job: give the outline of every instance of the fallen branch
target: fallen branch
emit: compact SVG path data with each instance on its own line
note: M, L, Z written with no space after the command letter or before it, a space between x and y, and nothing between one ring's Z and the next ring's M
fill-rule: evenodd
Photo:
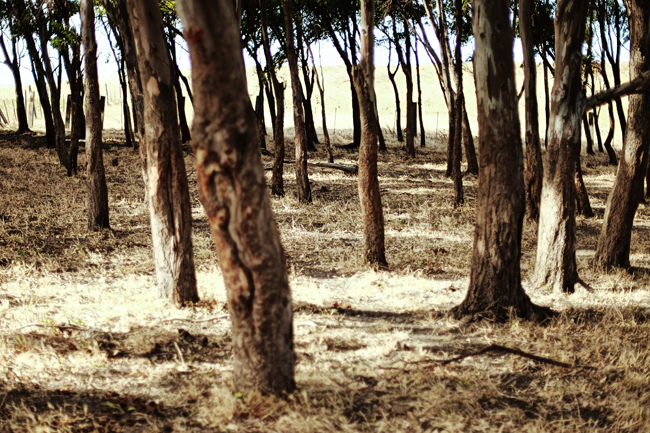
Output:
M307 165L311 167L317 167L335 169L340 170L349 174L358 174L358 166L348 166L340 164L325 162L307 162ZM295 161L291 160L285 160L284 163L287 164L295 164ZM265 170L268 171L272 170L272 166L265 166Z
M431 359L404 363L408 365L430 363L436 363L442 365L448 365L448 364L461 361L467 358L482 355L491 352L499 352L513 354L539 362L565 368L580 368L594 370L598 368L591 366L587 366L575 365L562 362L522 351L522 350L510 348L495 344L493 344L478 351L445 360L441 360Z

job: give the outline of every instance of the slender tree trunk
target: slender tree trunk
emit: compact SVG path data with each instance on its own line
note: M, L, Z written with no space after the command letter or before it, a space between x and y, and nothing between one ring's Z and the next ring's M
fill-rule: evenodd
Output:
M298 194L298 198L301 203L311 203L312 199L310 186L307 171L307 136L304 118L301 87L298 69L298 61L294 41L292 0L282 0L283 11L285 26L286 52L289 65L293 96L295 135L294 139L296 167L295 166Z
M169 38L169 49L171 56L171 69L173 84L176 96L176 101L178 108L178 124L180 129L181 143L188 143L191 139L191 135L187 120L185 105L185 98L183 95L180 79L180 75L178 65L177 67L175 41L172 33Z
M52 115L52 108L47 90L44 67L42 63L32 35L26 35L25 40L31 60L34 79L44 117L46 133L46 139L48 147L56 149L58 153L56 132Z
M524 318L539 319L542 315L541 309L535 307L522 289L520 268L521 242L525 204L523 155L518 114L518 104L514 81L514 63L512 57L513 34L509 19L509 0L473 0L473 31L475 35L490 34L489 38L477 37L474 61L477 90L480 163L477 204L477 213L469 288L465 300L452 310L456 317L463 316L493 317L504 320L512 313ZM496 104L500 109L492 109Z
M359 193L364 223L365 257L367 262L387 267L384 242L384 218L379 187L377 163L378 147L376 107L376 98L374 90L374 0L361 0L361 59L359 64L354 70L354 82L360 103L362 124L362 138L359 153Z
M544 163L544 173L541 202L535 279L537 287L546 286L554 291L573 292L575 283L579 280L576 264L575 189L576 148L580 146L580 138L581 116L584 109L585 99L582 89L581 74L581 48L585 33L587 2L576 3L572 0L558 0L555 21L556 61L550 121L550 125L560 125L549 129L550 139Z
M634 218L638 205L643 198L643 184L648 165L648 154L650 142L650 125L647 121L650 117L650 96L645 93L629 96L628 125L625 134L624 146L614 186L609 196L595 258L596 262L606 267L615 267L630 268L629 258L631 235ZM650 4L643 0L626 0L630 29L630 78L633 79L650 69L650 10Z
M583 178L581 166L581 158L579 152L576 156L575 178L574 180L576 191L576 210L578 214L583 216L586 218L591 218L595 216L591 207L589 198Z
M162 18L157 0L127 0L131 14L131 23L136 43L139 70L144 90L144 116L147 156L147 170L149 186L149 205L154 255L159 294L162 298L172 300L179 307L198 302L192 242L192 218L186 170L181 147L171 59L164 37Z
M80 10L82 33L82 42L84 47L85 69L84 91L85 97L86 141L85 149L87 164L88 206L87 214L88 230L93 231L105 228L110 228L109 220L108 194L104 168L102 150L102 128L97 67L97 46L95 38L94 11L92 0L81 0Z
M257 129L247 90L245 70L241 53L241 44L231 0L183 0L178 2L190 49L195 100L195 114L193 132L200 197L208 217L215 240L226 287L232 323L235 389L241 392L256 390L281 396L295 389L294 371L296 358L293 344L292 305L284 254L266 187L258 146Z
M462 0L455 0L456 41L455 52L455 72L457 84L456 113L456 118L453 154L453 165L452 176L454 184L455 196L455 206L461 206L464 202L464 197L461 168L462 148L462 135L464 94L463 91L462 66L461 50L462 30Z
M534 56L532 20L532 0L519 0L519 31L521 36L524 53L524 83L526 108L525 113L525 182L528 216L533 221L539 221L540 206L542 187L543 168L538 119L538 108L536 92L536 65Z
M610 128L609 129L608 134L604 143L605 150L607 151L609 158L609 164L614 166L618 165L618 159L615 151L612 146L615 130L615 122L613 105L612 101L608 101L608 112ZM601 54L601 74L606 89L610 90L609 80L606 73L605 66L605 53L604 50Z
M328 154L328 160L330 163L334 163L334 159L332 151L331 142L327 126L326 118L325 97L325 89L324 74L319 74L323 75L322 80L322 84L318 72L316 68L315 61L313 54L310 48L310 54L312 58L313 68L315 75L316 82L319 92L321 103L321 107L322 127L324 138L325 143ZM322 66L321 69L322 72Z
M400 102L399 93L395 78L400 65L399 61L394 72L391 72L390 67L390 59L387 66L388 76L393 88L395 97L396 115L396 128L397 138L398 142L403 142L404 140L401 123L401 109ZM389 55L390 57L390 50Z
M422 106L422 91L420 71L420 65L417 47L417 41L415 46L416 68L417 85L418 99L418 115L420 131L420 147L422 148L426 147L426 135L424 127L423 113Z
M72 46L72 57L67 50L63 50L62 54L69 82L70 92L71 114L70 143L67 173L68 176L76 175L78 171L77 163L78 159L79 141L84 135L85 124L83 104L84 90L83 78L81 68L82 62L79 43Z
M12 35L11 37L12 47L12 56L10 56L4 42L4 37L0 35L0 45L6 60L4 61L11 69L15 84L16 102L16 112L18 123L17 134L23 134L30 131L28 124L22 85L22 81L20 73L20 68L19 59L16 46L16 37Z
M548 149L549 139L549 133L550 111L550 104L549 83L548 70L545 51L542 55L543 61L544 92L545 94L545 120L546 118L545 127L545 139L544 143L545 149Z
M274 132L274 159L272 171L271 188L271 194L279 196L284 196L283 172L283 166L285 154L284 131L284 85L278 81L274 66L273 60L270 50L270 42L268 32L269 21L268 23L266 0L259 0L261 15L261 24L263 45L267 68L270 75L273 89L276 108L271 110L272 116L275 111L275 119L273 128ZM271 98L269 98L269 105L271 102Z
M463 98L462 111L462 126L463 142L467 165L467 169L466 174L479 175L479 169L473 137L466 109L465 98Z
M586 151L588 155L595 155L595 153L593 147L593 140L589 126L587 115L588 114L584 113L582 115L582 122L585 135L586 143ZM582 143L579 144L582 145Z

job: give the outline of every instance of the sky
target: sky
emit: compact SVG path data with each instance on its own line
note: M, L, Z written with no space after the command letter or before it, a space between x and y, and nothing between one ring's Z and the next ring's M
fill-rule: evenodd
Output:
M99 24L96 35L98 46L98 63L100 80L117 80L117 65L114 59L103 27ZM315 57L321 61L324 66L343 66L344 64L334 46L327 41L323 41L312 47ZM22 50L25 55L21 62L21 74L23 85L27 86L34 83L26 50ZM0 64L0 86L14 86L13 76L9 67ZM384 67L388 62L388 48L378 45L375 51L375 65ZM177 49L179 68L184 71L190 70L190 59L186 49ZM516 62L521 62L523 58L519 40L515 40L515 46L514 50ZM474 46L463 47L463 58L470 57ZM422 49L420 61L427 65L430 61ZM256 66L251 58L245 56L246 67ZM53 65L57 65L58 61L53 49L51 53ZM396 55L392 55L392 64L396 64ZM184 48L184 43L180 37L178 43ZM0 61L5 59L0 53ZM430 42L436 39L430 36ZM379 30L375 35L380 36Z

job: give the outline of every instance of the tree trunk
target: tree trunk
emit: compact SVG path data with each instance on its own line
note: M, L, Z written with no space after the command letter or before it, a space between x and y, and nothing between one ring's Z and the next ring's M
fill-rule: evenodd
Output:
M171 56L171 69L173 85L176 95L176 101L178 108L178 123L180 130L181 143L188 143L191 139L191 135L187 120L185 105L185 98L183 95L180 79L180 72L178 66L177 67L175 41L172 32L169 38L169 49Z
M102 128L97 67L97 46L95 38L94 11L92 0L81 0L80 11L82 34L82 41L84 48L85 70L84 90L85 98L86 140L85 149L87 164L88 206L87 214L88 230L93 231L105 228L110 228L109 221L108 193L104 170L102 144Z
M23 134L30 131L27 118L25 103L22 86L22 81L20 73L20 67L16 44L16 37L12 35L11 37L12 47L12 54L11 58L4 42L4 37L0 35L0 45L3 51L6 61L7 66L11 69L15 84L16 102L16 112L18 123L17 134Z
M178 2L190 49L195 100L194 139L192 143L196 154L199 193L213 233L228 295L229 310L231 315L234 362L234 386L239 392L256 390L281 396L295 389L294 371L296 358L293 344L292 305L284 254L266 187L258 144L256 123L248 94L239 34L231 0L183 0Z
M324 138L325 143L328 154L328 159L329 163L334 163L334 159L332 151L331 142L327 126L326 117L325 99L324 76L321 84L319 75L316 69L315 60L313 54L310 49L310 53L312 58L315 75L316 82L319 92L321 103L321 107L322 127Z
M542 189L543 165L541 151L538 118L538 108L536 92L536 65L534 56L532 20L532 0L519 0L519 31L521 36L524 56L525 119L525 182L528 216L532 221L539 221L541 193Z
M518 114L518 104L514 81L514 64L512 56L513 34L509 20L509 0L473 0L473 31L475 35L490 35L490 37L477 37L474 61L477 90L480 163L477 204L477 213L469 288L465 300L452 310L455 316L485 316L506 320L512 312L521 318L541 319L541 309L535 307L522 289L520 268L521 242L525 204L523 155Z
M307 170L307 136L304 118L301 87L298 69L298 63L294 41L292 0L282 0L283 11L285 25L286 51L290 72L290 76L292 88L295 134L294 138L296 167L295 165L298 200L302 203L311 203L312 199Z
M150 214L154 255L159 296L171 300L179 307L198 302L192 242L192 218L186 170L181 147L171 59L162 28L162 18L157 0L127 0L131 17L131 23L136 43L139 70L144 89L144 117L146 142Z
M396 82L395 77L399 68L399 61L394 73L390 71L390 62L387 66L389 80L390 80L393 88L395 97L396 115L396 127L397 139L399 143L404 141L402 130L401 119L401 110L399 94L398 88Z
M608 267L630 268L629 258L631 235L634 218L638 205L643 198L643 184L648 164L648 153L650 141L650 126L647 121L650 116L650 97L645 93L629 96L628 125L625 134L624 146L613 189L609 196L595 258L596 263ZM650 70L650 61L647 57L650 53L650 4L643 0L626 0L630 29L630 78L634 79L644 72Z
M544 144L546 149L548 149L549 137L550 108L549 80L548 75L548 69L547 65L545 51L542 55L543 61L543 72L544 82L545 104L545 120L546 118L545 127L545 140Z
M456 43L455 50L455 72L457 84L456 113L456 118L453 154L453 163L452 176L454 184L455 196L455 206L461 206L464 202L464 194L463 189L461 168L462 148L462 141L463 109L464 99L462 73L461 43L462 37L462 0L455 0Z
M43 111L46 133L46 139L48 147L56 149L58 153L56 132L52 115L52 108L47 90L44 67L42 63L32 35L25 35L25 40L31 60L32 66L32 71L41 106Z
M426 147L426 135L424 127L423 113L422 106L422 91L420 71L420 65L417 47L417 41L415 47L416 67L417 89L418 97L417 104L419 125L420 129L420 147L422 148Z
M582 122L585 135L586 143L586 151L588 155L595 155L595 153L593 147L593 140L589 126L587 115L588 114L584 113L582 115ZM580 148L582 144L583 143L580 143Z
M365 258L367 262L387 267L384 242L384 220L378 178L377 160L378 148L376 105L376 98L374 90L374 0L361 0L361 59L359 64L354 70L354 82L360 103L362 124L362 138L359 153L359 172L358 176L359 194L363 216L365 247Z
M565 292L573 292L578 278L576 261L575 192L576 147L580 146L581 115L584 109L585 99L582 89L581 74L581 48L585 33L587 3L570 0L558 0L555 19L556 49L555 78L551 106L549 139L548 150L545 156L538 239L535 279L537 287L546 286L554 291Z
M303 97L302 96L307 142L307 151L317 151L315 144L319 143L318 137L316 132L312 105L311 100L314 88L314 76L312 71L311 79L310 77L308 64L302 28L303 24L301 20L296 27L296 32L298 39L297 43L303 77L304 83L305 83Z
M610 127L605 141L603 145L608 153L610 165L618 166L618 159L616 153L613 148L611 144L613 141L615 130L615 121L614 114L613 105L612 101L608 101L608 111ZM610 90L609 80L606 73L605 66L605 54L604 49L601 55L601 75L606 89Z
M473 137L466 109L465 98L463 98L462 111L462 126L463 142L467 165L467 169L466 174L470 174L479 175L479 168L475 148Z
M271 183L271 194L279 196L284 196L283 172L283 166L285 153L284 132L284 85L278 81L274 66L273 59L270 50L270 42L268 32L269 21L268 23L266 0L259 0L261 15L261 25L263 45L267 68L271 78L274 95L269 94L269 103L270 105L272 95L276 105L275 109L271 109L272 117L275 111L275 119L273 127L274 133L274 158Z
M591 218L595 216L591 207L589 197L583 179L581 165L581 158L578 151L576 157L575 177L574 181L576 190L576 212L586 218Z
M84 133L85 125L83 103L84 91L83 76L81 68L82 62L79 42L72 46L72 57L67 50L63 50L62 54L69 82L70 91L71 115L70 142L69 154L67 172L68 176L76 175L78 171L77 161L78 161L79 140L83 137Z

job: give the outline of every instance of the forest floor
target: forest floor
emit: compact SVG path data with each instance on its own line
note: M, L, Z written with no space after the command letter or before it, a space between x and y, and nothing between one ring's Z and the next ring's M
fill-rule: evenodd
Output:
M272 199L287 256L294 307L297 391L284 400L243 393L232 385L232 352L224 286L208 224L197 196L192 152L185 147L192 199L195 255L200 302L192 308L179 310L157 296L151 249L148 208L144 205L138 153L124 146L122 140L107 138L104 154L109 193L111 230L86 232L84 173L67 178L52 149L45 149L43 137L0 133L0 431L177 431L282 432L368 431L395 432L650 431L650 207L640 206L632 239L632 270L604 272L590 267L615 171L603 154L583 157L585 179L596 217L577 222L579 274L593 289L592 293L579 286L573 295L546 293L530 286L536 251L536 226L526 221L523 237L522 268L524 287L535 303L551 307L561 314L544 325L512 319L504 324L458 322L449 315L449 309L463 300L468 285L477 189L475 176L464 177L466 205L454 210L452 182L444 176L443 137L429 137L438 147L419 149L417 159L408 160L395 142L380 156L379 173L385 212L388 270L375 270L362 261L362 231L356 178L334 170L310 168L314 204L302 206L296 199L293 166L285 166L286 197ZM477 352L493 343L578 367L563 367L508 353L494 351L446 364L440 361ZM336 150L336 163L353 165L357 154ZM326 161L322 145L312 159Z

